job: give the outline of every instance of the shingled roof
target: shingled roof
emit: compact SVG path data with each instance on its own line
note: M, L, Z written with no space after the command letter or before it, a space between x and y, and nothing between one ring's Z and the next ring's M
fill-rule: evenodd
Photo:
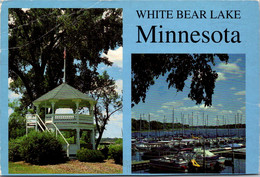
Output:
M39 104L46 103L46 101L55 100L59 101L63 101L74 100L79 99L83 101L95 102L94 99L76 89L69 85L65 83L62 83L62 84L50 91L40 97L34 101L33 100L33 104Z

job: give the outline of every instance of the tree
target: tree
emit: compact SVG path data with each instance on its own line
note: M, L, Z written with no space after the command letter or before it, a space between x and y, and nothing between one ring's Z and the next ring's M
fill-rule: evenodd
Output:
M196 101L196 104L200 104L204 102L205 106L212 106L212 96L214 93L215 83L218 76L217 72L212 69L212 65L215 65L215 59L218 58L219 60L227 63L229 58L228 54L132 54L132 107L137 104L141 101L145 102L146 94L150 86L154 84L155 80L161 75L167 74L168 76L166 80L168 84L168 89L172 87L177 89L177 92L182 91L185 85L185 81L191 76L190 94L189 92L188 96L191 100Z
M20 106L26 107L31 106L32 101L39 97L50 90L61 84L63 76L63 55L64 47L66 47L66 82L81 91L86 92L95 89L95 82L99 74L97 70L98 65L102 63L110 67L113 64L107 58L101 55L102 52L107 53L108 49L113 49L118 46L122 46L122 9L31 9L27 10L15 8L9 10L9 76L13 81L10 85L11 90L22 95Z
M8 105L13 111L14 112L10 114L9 119L8 126L9 126L8 130L9 134L9 139L16 139L16 138L24 136L26 132L25 126L26 122L25 117L26 112L25 111L20 109L19 105L19 101L17 100L12 101L14 102L9 102Z
M105 70L103 74L98 77L98 80L96 89L91 92L92 97L97 101L97 104L95 104L94 111L95 120L96 126L98 133L98 137L96 141L96 146L95 148L97 149L103 135L103 133L110 118L114 113L121 110L122 108L122 97L117 93L116 88L115 81L109 77L109 76Z

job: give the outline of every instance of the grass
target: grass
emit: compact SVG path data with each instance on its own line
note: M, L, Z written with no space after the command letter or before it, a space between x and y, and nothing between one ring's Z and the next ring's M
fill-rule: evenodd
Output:
M9 174L117 174L122 173L122 165L119 165L115 164L113 160L106 160L105 162L101 163L97 163L81 162L77 160L71 160L66 163L53 165L33 165L26 163L22 161L18 162L9 162Z

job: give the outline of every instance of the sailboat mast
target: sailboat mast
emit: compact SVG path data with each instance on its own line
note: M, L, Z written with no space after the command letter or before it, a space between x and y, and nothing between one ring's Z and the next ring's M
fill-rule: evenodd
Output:
M191 130L192 134L193 134L193 113L192 111L192 114L191 125L192 123L191 128L192 126Z
M174 109L173 107L172 118L172 135L174 138Z
M148 140L150 137L150 112L148 116L149 127L148 136Z
M217 114L216 127L216 139L217 141L218 133L217 129L218 127L218 116Z
M199 123L198 114L197 112L197 121L196 132L196 136L198 136L198 131L197 133Z
M239 114L238 112L237 115L237 121L238 119L237 125L238 123L237 132L239 138L239 132L240 134L239 130L240 126L240 122L239 119L240 121Z
M182 137L184 137L184 114L182 114Z
M203 138L204 136L205 126L205 122L204 113L203 111L203 121L202 119L203 123L202 121L203 131Z
M208 129L208 115L207 113L206 126L206 136L208 136L207 127Z
M141 113L140 115L140 125L139 123L140 127L140 133L139 134L141 139L141 126L142 122L141 124L142 120Z

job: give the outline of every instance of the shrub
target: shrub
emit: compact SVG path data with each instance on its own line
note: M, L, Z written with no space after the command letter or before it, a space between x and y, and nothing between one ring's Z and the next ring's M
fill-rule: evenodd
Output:
M122 154L123 150L122 149L122 145L110 145L109 148L109 156L114 159L115 163L118 164L122 164L122 158L123 160Z
M11 139L9 142L9 147L8 151L9 161L15 162L16 161L20 161L22 160L20 147L21 147L22 138L18 138L16 139Z
M109 148L107 146L105 146L100 150L104 156L105 160L106 159L108 158Z
M115 142L115 144L122 144L123 143L123 139L122 138L118 138Z
M25 117L24 117L19 114L14 112L14 113L11 114L9 119L8 126L9 140L24 136L26 133L26 121Z
M47 132L34 132L36 131L29 133L28 135L24 137L20 147L21 153L22 158L27 162L33 164L41 165L48 164L54 164L61 163L66 161L65 153L62 148L62 143L56 138L54 134Z
M78 150L76 156L79 161L84 162L103 162L104 160L104 155L100 152L102 151L96 150L92 150L85 148L81 148L83 149Z

